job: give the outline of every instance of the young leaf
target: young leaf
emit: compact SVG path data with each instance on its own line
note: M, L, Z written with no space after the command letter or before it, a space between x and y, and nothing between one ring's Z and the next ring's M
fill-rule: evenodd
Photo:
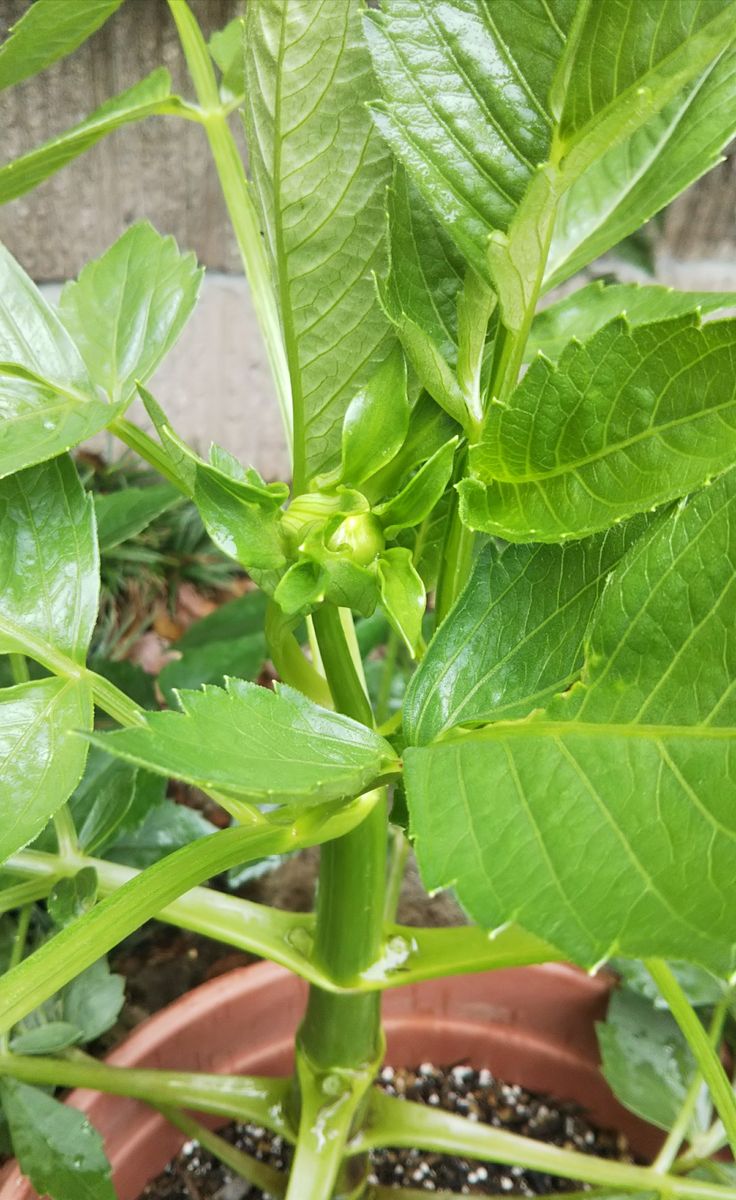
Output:
M381 521L387 538L392 539L403 529L418 525L429 515L443 495L452 475L454 457L459 438L453 437L419 468L400 492L375 508L374 513Z
M244 95L245 89L243 44L244 40L244 18L236 17L223 28L212 35L208 43L208 49L221 74L220 90L224 100L229 102Z
M722 151L736 132L736 110L733 99L736 70L736 49L729 49L707 66L704 72L627 140L610 148L565 192L559 203L544 280L544 290L559 284L632 233L691 184L721 161Z
M583 343L616 317L624 316L631 327L653 323L696 312L706 314L722 308L736 307L736 292L680 292L656 285L620 284L605 285L601 280L596 280L540 312L535 318L525 352L525 361L530 362L541 352L551 360L557 360L573 337Z
M132 226L98 259L86 264L76 281L67 284L62 292L59 307L60 317L83 357L91 377L114 403L128 401L134 396L137 381L146 381L177 340L194 307L202 277L193 254L181 255L172 237L162 237L145 221Z
M101 958L67 984L62 993L63 1019L78 1031L79 1040L84 1043L95 1040L115 1024L125 999L125 981L123 976L110 972L106 959Z
M484 530L514 541L556 541L591 534L635 513L645 511L702 485L733 462L736 446L736 321L719 321L700 327L697 317L689 316L631 328L623 317L608 324L583 345L573 342L554 366L544 359L537 359L507 403L492 403L480 444L471 450L471 468L489 487L471 479L460 484L464 520L471 528Z
M611 571L647 525L640 517L594 538L561 546L489 545L479 556L463 593L435 636L409 688L404 707L404 731L410 743L424 745L453 726L472 722L516 719L541 706L578 677L583 664L585 636L593 609Z
M587 640L582 680L527 720L498 722L473 733L449 734L431 747L405 751L407 788L418 857L428 888L452 883L475 920L492 928L513 919L588 966L617 954L638 959L653 955L694 962L726 977L735 963L733 914L736 897L733 884L736 784L734 773L736 636L731 618L736 600L736 469L671 513L662 514L628 552L605 586Z
M143 531L156 518L176 504L182 494L170 484L161 484L148 487L130 487L106 494L94 494L94 502L98 541L101 552L105 552Z
M351 397L364 386L389 349L388 322L378 305L373 273L382 274L386 256L384 191L388 182L390 158L365 106L374 93L369 58L362 38L360 7L354 4L336 5L329 0L276 0L248 6L246 16L246 120L251 167L277 283L293 394L294 421L295 491L301 491L308 479L337 465L342 419Z
M10 1047L13 1053L25 1055L40 1055L55 1054L81 1041L80 1030L73 1024L66 1021L49 1021L23 1031L12 1037L10 1041Z
M6 203L26 193L89 149L106 135L125 125L152 115L175 114L183 111L184 106L179 97L171 95L171 75L165 68L157 68L148 76L128 89L107 101L84 120L21 157L4 165L0 170L0 204ZM50 0L58 12L60 7L58 0ZM0 49L0 73L2 55Z
M397 345L367 382L350 401L343 420L342 437L342 459L339 475L341 482L355 488L387 464L399 450L406 436L410 415L407 387L406 365L400 349Z
M55 456L104 428L116 412L99 399L81 356L57 316L49 307L36 287L6 249L0 245L0 477Z
M71 53L96 31L120 6L123 0L66 0L60 5L57 0L35 0L11 30L10 35L0 48L0 90L16 84L42 71L50 65Z
M87 748L83 740L69 731L92 729L92 697L84 680L45 678L0 690L0 862L33 840L74 789L83 771Z
M97 615L99 580L92 500L83 490L71 459L65 455L0 481L0 651L24 651L35 657L37 651L49 646L83 665Z
M9 1078L0 1079L0 1097L10 1129L13 1149L23 1173L27 1175L38 1194L52 1196L54 1200L115 1200L110 1168L105 1156L100 1136L81 1112L54 1099L42 1090Z
M97 876L94 868L87 867L77 872L75 876L63 878L56 883L47 900L47 910L53 922L58 928L62 928L93 907L97 897Z
M695 1069L695 1063L687 1043L671 1015L626 989L620 989L612 995L605 1021L596 1025L604 1075L615 1095L624 1105L643 1119L668 1131L678 1115Z
M92 740L110 752L161 774L173 776L202 787L212 787L230 797L257 801L314 803L356 795L366 790L375 780L396 768L395 754L383 738L348 718L320 708L287 687L276 693L244 681L229 679L225 689L207 686L200 692L180 692L181 713L163 712L146 714L146 727L93 736Z
M426 595L423 581L413 565L411 550L398 547L383 551L378 560L378 570L381 604L392 626L403 640L412 657L416 657L422 643L422 623L426 602Z

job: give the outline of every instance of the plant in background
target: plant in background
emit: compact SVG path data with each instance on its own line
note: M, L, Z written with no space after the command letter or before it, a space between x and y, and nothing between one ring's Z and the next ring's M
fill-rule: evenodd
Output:
M260 0L239 20L205 43L185 0L170 0L197 100L176 97L160 69L69 131L0 170L0 199L19 196L120 124L158 113L198 122L206 134L250 282L292 451L292 483L269 483L217 445L203 459L181 440L144 384L185 326L201 279L194 260L145 224L134 225L50 307L6 250L0 257L0 643L16 682L0 691L2 908L13 917L0 992L0 1094L13 1148L40 1193L77 1200L82 1160L87 1195L113 1196L99 1140L78 1116L39 1088L79 1084L145 1098L182 1123L181 1108L255 1119L295 1143L287 1196L364 1195L369 1148L402 1144L527 1165L604 1189L701 1200L736 1197L734 1169L707 1163L718 1145L736 1146L736 1098L718 1052L733 1004L736 691L736 322L703 319L736 297L594 283L539 312L541 297L639 227L714 164L736 129L735 0L389 0L365 13L356 0ZM381 990L453 972L565 959L592 969L614 958L628 981L600 1032L605 1072L622 1100L669 1131L662 1153L648 1169L575 1154L372 1091L382 1053ZM99 553L94 511L67 451L103 428L135 450L196 506L214 543L249 572L263 593L262 630L282 682L270 692L241 677L250 671L218 660L217 684L177 692L173 711L147 711L86 661L98 607ZM117 1070L69 1051L86 1036L67 999L109 949L155 914L273 958L310 982L293 1079L249 1080ZM198 785L231 814L232 827L197 839L142 870L110 861L121 822L150 805L149 781L163 775ZM305 918L233 900L225 916L198 883L248 861L310 845L322 845L317 912ZM36 0L0 50L0 86L16 83L73 50L119 6L120 0ZM405 854L401 831L390 838L390 790L405 792L411 837L427 888L453 887L475 925L441 932L397 927L385 883ZM363 675L353 616L363 617L366 648L384 620L391 630L375 716ZM251 176L246 179L227 116L244 107ZM158 434L145 435L124 416L138 392ZM399 655L419 661L404 696L391 675ZM45 936L28 936L29 904L45 900ZM89 771L117 773L115 788L91 785ZM297 631L306 618L313 654L305 655ZM121 728L95 732L95 710Z

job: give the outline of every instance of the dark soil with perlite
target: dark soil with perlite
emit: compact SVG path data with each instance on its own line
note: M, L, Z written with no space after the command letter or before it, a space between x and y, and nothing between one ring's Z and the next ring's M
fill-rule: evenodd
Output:
M464 1115L471 1120L481 1122L568 1149L625 1162L633 1162L625 1136L593 1127L574 1103L562 1102L495 1079L489 1070L477 1070L461 1065L443 1071L425 1063L415 1070L384 1068L377 1084L388 1093ZM474 1196L501 1195L530 1197L579 1191L585 1186L534 1171L419 1151L384 1149L371 1156L371 1183L434 1193L448 1191ZM140 1200L260 1200L264 1193L233 1175L197 1144L189 1141L161 1175L146 1188ZM288 1167L291 1151L283 1140L256 1126L233 1124L219 1132L240 1149L279 1169Z

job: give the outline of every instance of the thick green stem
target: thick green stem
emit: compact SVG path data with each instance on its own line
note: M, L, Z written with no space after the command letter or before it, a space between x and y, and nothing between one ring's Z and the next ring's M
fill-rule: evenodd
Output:
M168 0L175 21L197 97L202 109L204 126L250 289L255 312L263 338L275 386L283 423L289 445L293 443L291 388L277 305L257 214L243 165L220 98L211 58L198 25L185 0Z
M468 1120L464 1117L434 1109L418 1103L399 1100L376 1091L371 1096L369 1114L363 1131L351 1140L349 1153L361 1153L370 1148L383 1146L410 1147L518 1166L619 1191L641 1191L690 1200L736 1200L736 1188L656 1173L650 1168L635 1166L563 1149L556 1146Z
M323 604L313 615L313 622L321 657L329 687L337 710L372 728L374 723L372 710L350 646L347 639L340 610L329 602Z
M736 1155L736 1098L732 1085L707 1032L668 965L662 959L648 959L645 964L647 968L687 1041L710 1092L713 1103L723 1123L732 1152Z
M9 658L11 674L14 684L21 684L30 681L30 674L27 661L25 655L13 652L9 654Z
M444 620L465 585L472 565L475 540L475 534L463 524L460 516L459 497L453 491L443 547L440 569L435 596L435 622L437 626Z
M154 1105L184 1107L211 1114L258 1123L288 1137L293 1136L284 1113L284 1104L289 1084L288 1079L114 1067L85 1058L79 1061L38 1056L29 1057L0 1054L0 1074L38 1085L71 1088L87 1088L146 1101Z
M77 833L72 815L69 806L66 804L54 814L53 820L60 857L67 860L74 859L79 849Z

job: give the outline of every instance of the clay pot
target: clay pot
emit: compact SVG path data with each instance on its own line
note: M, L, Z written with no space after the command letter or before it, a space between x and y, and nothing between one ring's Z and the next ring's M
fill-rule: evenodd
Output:
M435 980L387 991L383 1006L388 1062L398 1066L430 1061L442 1066L466 1061L489 1068L503 1079L582 1104L596 1123L625 1132L637 1153L647 1156L655 1152L662 1136L619 1106L599 1071L594 1022L604 1017L612 982L609 976L592 977L562 965L543 965ZM284 1074L291 1070L294 1032L302 1016L307 992L305 983L274 964L264 963L232 971L193 990L143 1023L107 1060L116 1065L231 1073ZM86 1113L104 1137L119 1200L136 1200L145 1184L160 1172L185 1139L158 1114L135 1101L77 1089L67 1101ZM0 1200L36 1200L36 1195L11 1163L0 1176Z

